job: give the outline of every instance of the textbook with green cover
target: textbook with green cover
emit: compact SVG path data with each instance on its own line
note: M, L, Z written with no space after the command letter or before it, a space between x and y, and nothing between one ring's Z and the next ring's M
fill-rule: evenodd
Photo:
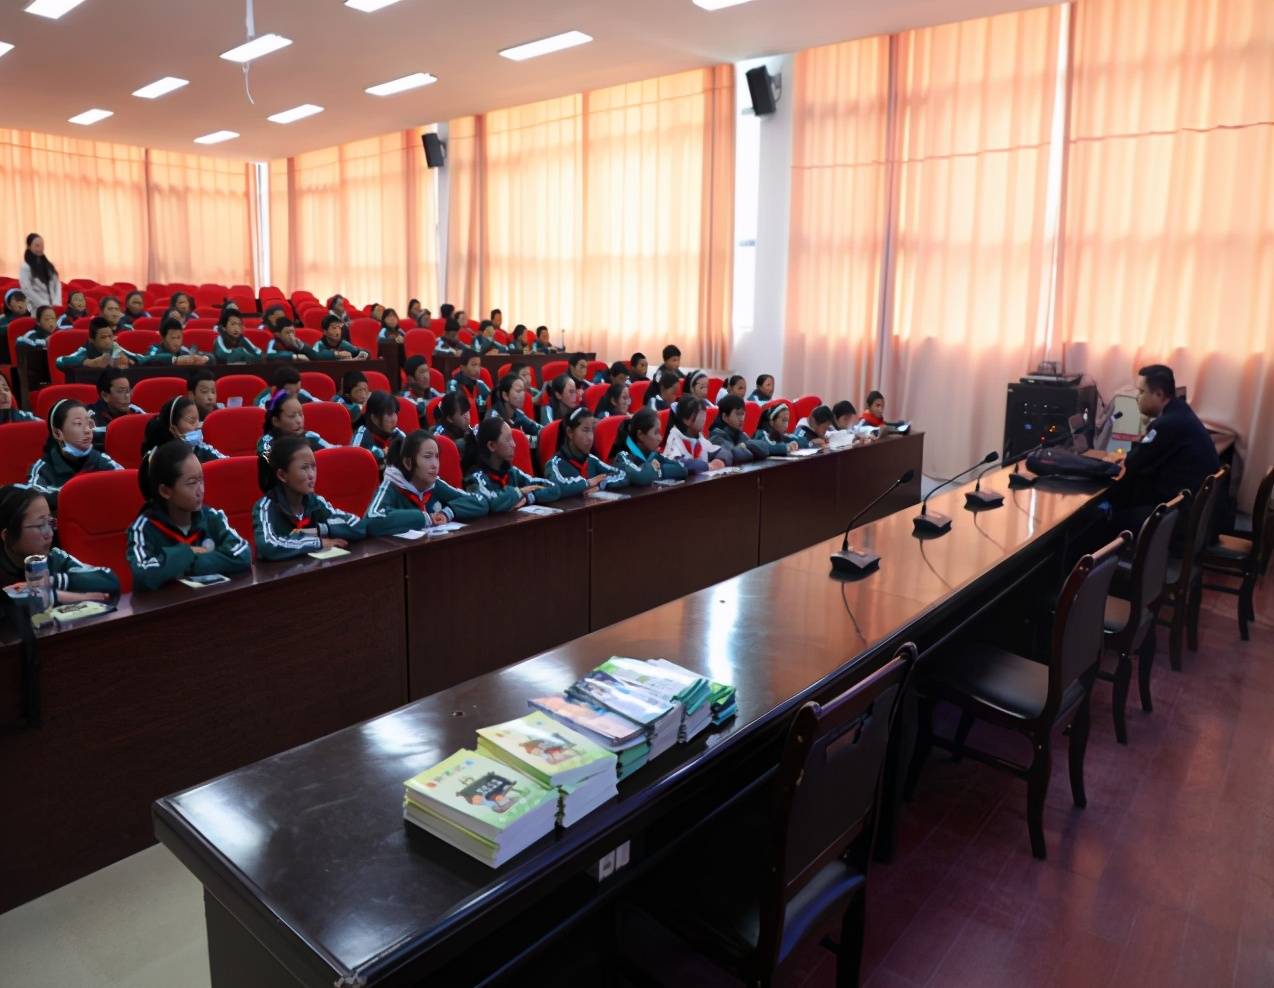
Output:
M538 837L553 830L558 799L556 791L548 789L507 765L475 751L463 749L405 782L407 800L451 823L498 845L529 832Z
M512 766L544 785L557 787L574 784L602 771L614 777L616 769L616 756L538 709L518 719L478 730L478 750Z

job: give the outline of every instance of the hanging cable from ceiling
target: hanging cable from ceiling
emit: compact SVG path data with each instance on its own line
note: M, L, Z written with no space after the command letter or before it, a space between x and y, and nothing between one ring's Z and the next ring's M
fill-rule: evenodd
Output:
M245 23L247 34L247 41L253 40L255 36L254 15L254 0L246 0ZM250 86L250 81L249 77L251 62L243 62L243 72L246 96L251 105L255 105Z

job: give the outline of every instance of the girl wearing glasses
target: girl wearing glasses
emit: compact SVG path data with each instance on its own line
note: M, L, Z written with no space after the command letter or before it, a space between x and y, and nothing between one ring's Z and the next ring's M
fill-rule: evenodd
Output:
M53 544L57 526L47 500L40 492L24 485L10 485L0 488L0 586L25 585L25 558L31 555L43 555L47 558L50 577L58 603L85 601L107 601L120 591L119 581L111 569L87 565Z

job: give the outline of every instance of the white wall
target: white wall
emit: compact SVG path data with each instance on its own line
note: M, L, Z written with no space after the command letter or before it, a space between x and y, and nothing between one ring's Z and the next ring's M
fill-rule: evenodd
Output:
M792 142L792 119L793 55L779 55L736 63L736 117L735 236L732 370L753 379L762 372L775 374L779 393L783 393L783 333L786 296ZM745 72L764 63L772 75L781 75L783 91L774 114L761 118L753 116Z

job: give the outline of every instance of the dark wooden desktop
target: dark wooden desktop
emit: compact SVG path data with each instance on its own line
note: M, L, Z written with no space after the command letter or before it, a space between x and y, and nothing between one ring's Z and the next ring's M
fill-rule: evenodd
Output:
M199 591L176 584L155 592L124 596L116 612L39 638L43 726L0 737L0 781L24 799L22 813L0 814L0 912L141 849L153 840L148 807L156 798L444 689L751 569L767 559L762 551L795 550L834 533L889 479L921 465L924 438L917 434L807 458L754 464L738 474L633 492L621 501L567 498L560 514L540 518L518 513L482 519L453 534L418 542L377 538L353 545L350 556L322 563L309 559L256 565L251 573ZM20 682L16 647L0 640L0 722L16 716ZM917 501L919 478L877 509L880 514ZM823 494L787 505L794 489ZM840 486L842 476L856 478L854 490ZM797 510L817 517L794 519Z
M387 361L379 358L364 360L325 360L288 362L299 372L317 372L329 375L338 388L344 375L350 371L377 371L388 376L391 369ZM218 378L232 375L251 374L260 377L268 383L274 372L282 364L277 361L260 361L252 363L226 364L209 364L205 366ZM124 374L133 384L142 379L154 377L186 377L195 366L141 365L122 369ZM67 368L64 373L68 383L95 383L103 368L85 367Z
M480 356L481 366L489 371L495 384L500 367L508 363L520 362L534 368L537 379L543 378L540 370L545 363L565 360L568 356L567 352L548 354L524 354L490 353ZM448 379L460 366L459 355L446 354L434 352L431 359L433 367L441 372ZM596 359L596 353L583 352L582 356L591 361Z
M882 555L880 570L852 583L829 578L828 556L838 537L647 611L502 670L474 678L400 709L157 802L154 811L156 834L204 884L212 982L216 986L472 984L508 970L518 959L595 908L732 796L764 781L776 761L788 719L803 701L835 694L879 665L906 639L928 652L1038 572L1053 581L1068 538L1100 487L1008 491L1003 470L982 483L1007 493L1004 507L975 516L963 509L962 489L934 498L934 507L955 518L949 534L926 542L912 536L911 510L902 510L854 533L854 541ZM526 713L528 698L557 691L613 653L646 658L665 656L738 688L739 714L732 722L662 756L620 785L620 796L566 831L558 831L495 871L402 822L402 782L460 747L473 745L475 729ZM632 862L600 885L587 875L589 866L627 841Z

